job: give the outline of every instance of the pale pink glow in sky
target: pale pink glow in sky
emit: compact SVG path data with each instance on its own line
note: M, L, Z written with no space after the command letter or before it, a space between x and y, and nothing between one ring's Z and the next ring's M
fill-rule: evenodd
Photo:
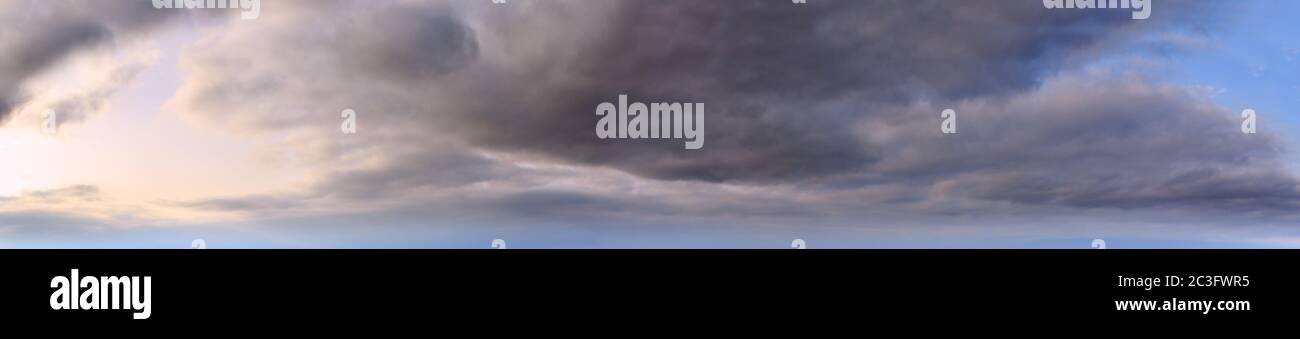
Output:
M205 23L190 22L149 36L148 40L117 44L117 51L86 50L43 75L41 95L9 124L0 129L0 144L10 162L0 168L0 196L16 196L26 192L53 190L76 185L94 185L112 204L138 207L144 218L156 217L185 222L213 220L214 214L173 207L172 203L217 197L261 194L293 190L311 180L310 174L289 160L259 151L259 143L271 142L274 136L241 135L185 120L181 114L164 109L164 103L175 94L181 76L176 63L185 47L204 35L197 27ZM96 85L115 64L138 62L145 68L129 83L109 83L117 90L97 112L58 112L62 117L74 113L84 116L84 120L62 124L55 136L40 133L40 105Z

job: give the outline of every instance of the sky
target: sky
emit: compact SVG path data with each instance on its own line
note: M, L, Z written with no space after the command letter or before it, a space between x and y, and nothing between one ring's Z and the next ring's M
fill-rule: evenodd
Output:
M1294 24L1300 3L1287 0L1209 1L1154 0L1150 19L1133 20L1128 9L1046 9L1039 0L911 1L604 0L290 1L262 0L257 18L243 18L239 9L158 9L149 1L2 1L0 7L0 248L188 248L199 238L210 248L486 248L497 238L516 248L788 248L799 238L811 248L1089 248L1093 239L1105 239L1108 248L1300 248L1300 111L1300 26ZM699 150L684 149L683 140L601 139L596 134L597 107L622 95L635 102L703 103L705 143ZM1242 110L1257 111L1257 134L1241 133ZM943 134L941 110L956 111L956 134ZM355 133L342 132L344 110L355 112ZM43 130L47 111L55 112L55 130Z

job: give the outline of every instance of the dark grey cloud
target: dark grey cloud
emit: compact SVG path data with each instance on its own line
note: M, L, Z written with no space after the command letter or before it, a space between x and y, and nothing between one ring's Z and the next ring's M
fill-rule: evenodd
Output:
M1104 72L1097 74L1071 74L1052 80L1039 90L1021 95L973 100L952 106L960 113L959 135L939 137L924 133L906 133L879 142L890 152L871 169L899 181L932 182L941 193L971 198L1027 204L1055 204L1072 206L1136 208L1164 206L1237 210L1289 212L1300 206L1300 183L1283 163L1290 151L1276 135L1267 132L1251 135L1241 133L1237 113L1212 104L1202 95L1180 86L1154 84L1135 75ZM935 129L927 120L898 125L885 122L866 124L863 133L887 129L902 130ZM935 107L919 107L909 114L937 116Z
M453 131L495 148L541 153L580 163L612 166L655 179L759 183L788 182L859 170L880 160L880 149L860 143L850 129L853 121L870 116L894 116L899 105L920 100L946 102L1026 90L1057 71L1091 55L1095 49L1135 38L1145 30L1169 28L1170 22L1137 22L1118 12L1054 12L1043 9L1038 1L831 1L795 7L783 2L733 1L625 1L602 12L559 6L553 11L518 8L516 13L488 15L493 20L481 27L503 37L503 50L520 45L543 49L538 58L520 62L521 66L490 69L451 96L469 99L437 121L462 127ZM619 93L647 102L704 102L707 110L707 146L702 151L684 152L670 142L598 141L592 133L593 109L600 102L614 101ZM1162 16L1175 18L1200 9L1168 5ZM573 24L596 19L600 24Z
M55 1L18 1L6 3L0 14L0 26L6 31L0 38L0 50L4 51L4 57L0 59L0 123L7 121L14 112L28 101L33 94L23 92L23 86L27 80L40 74L72 54L92 47L112 43L119 35L136 34L155 26L170 16L164 11L157 11L149 1Z
M1128 11L1052 11L1035 1L920 1L823 1L797 6L778 1L512 1L511 5L313 2L287 14L268 10L260 20L233 28L260 34L236 34L196 46L186 55L189 75L175 102L180 110L221 125L260 132L294 130L320 137L306 148L335 169L316 189L316 194L368 199L406 189L461 186L531 175L474 152L480 150L550 162L611 168L661 182L725 183L746 186L791 186L810 194L857 199L849 202L902 204L953 212L953 199L1085 207L1217 206L1237 211L1288 210L1297 202L1296 178L1280 163L1288 152L1272 134L1240 135L1232 112L1160 79L1119 72L1081 69L1097 57L1116 57L1132 47L1163 58L1185 49L1142 38L1156 33L1209 34L1221 3L1165 1L1151 20L1131 20ZM616 100L620 93L642 102L703 102L706 107L706 145L702 151L683 151L680 141L597 140L593 131L596 104ZM608 194L548 190L498 198L494 206L523 211L551 211L568 206L611 206ZM337 112L347 107L361 112L361 132L355 137L337 136ZM951 107L961 111L960 135L938 134L938 111ZM347 159L379 157L381 165L355 169ZM828 202L813 198L768 205L777 208Z

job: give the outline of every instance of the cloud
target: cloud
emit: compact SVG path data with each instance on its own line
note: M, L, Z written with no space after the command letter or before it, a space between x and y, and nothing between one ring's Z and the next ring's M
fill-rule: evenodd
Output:
M0 216L17 223L40 224L30 217L76 205L93 224L170 224L173 208L212 214L215 220L269 224L344 215L385 216L375 223L413 225L429 219L472 225L644 225L782 227L787 225L853 227L865 218L900 225L969 223L968 218L992 215L1039 216L1053 213L1091 215L1093 209L1222 212L1285 217L1298 206L1297 180L1280 162L1290 152L1274 134L1241 135L1234 114L1194 91L1140 73L1089 69L1092 60L1121 53L1126 46L1179 54L1194 36L1184 18L1205 19L1207 4L1171 3L1153 20L1133 21L1123 11L1045 11L1033 2L981 1L820 2L797 7L777 2L513 1L509 4L339 1L285 1L267 7L258 20L233 20L212 27L181 56L182 84L167 107L196 121L239 133L280 136L269 154L293 154L312 168L307 185L290 191L132 206L115 202L90 185L35 192L0 200ZM88 8L67 4L45 17L61 19L26 38L2 35L0 44L22 56L0 64L12 88L0 88L0 96L13 108L35 101L24 89L59 60L128 35L151 33L165 19L150 8L103 5L109 15L77 17ZM621 94L646 102L703 102L707 109L708 145L701 151L683 151L679 142L596 140L594 107ZM91 86L80 94L41 101L71 112L94 111L116 86ZM961 115L959 135L938 134L938 111L954 107ZM145 62L122 62L98 84L128 82ZM358 135L339 133L340 110L359 112ZM1177 31L1179 39L1147 39Z
M106 213L106 205L98 188L91 185L75 185L47 190L26 191L16 196L0 196L0 233L40 233L49 232L54 228L65 230L81 228L102 227L111 217L111 212Z
M1135 31L1132 21L1117 15L1056 15L1036 6L1007 2L838 2L798 9L777 2L618 2L606 6L552 5L514 8L519 12L493 13L479 20L485 58L448 80L450 94L426 104L434 113L423 117L437 126L455 126L442 133L453 133L496 150L542 154L577 163L615 167L650 178L717 182L776 183L799 181L858 170L880 160L880 150L859 144L846 122L893 113L888 110L918 100L947 101L1026 90L1110 40L1128 40ZM665 142L598 141L592 134L593 106L628 93L632 99L657 102L705 102L708 146L699 152L684 153Z
M817 227L837 235L817 243L859 244L853 237L870 228L873 239L933 239L978 229L1021 237L1086 236L1096 230L1217 232L1222 224L1248 220L1265 228L1292 225L1300 202L1300 183L1284 162L1295 154L1267 124L1258 135L1241 135L1236 111L1218 105L1202 90L1162 79L1161 60L1216 45L1211 32L1223 5L1199 1L1166 1L1151 20L1130 20L1129 11L1050 11L1035 0L816 1L797 6L777 1L515 0L504 6L485 2L371 1L270 1L258 20L228 20L190 27L204 33L180 55L181 85L164 109L207 126L254 137L264 154L289 155L304 166L303 184L258 194L155 202L122 203L92 184L0 197L0 234L60 235L139 226L212 226L225 232L274 235L271 244L302 242L423 244L436 237L476 244L503 233L567 242L591 242L612 228L657 239L654 246L681 240L679 234L718 238L735 236L720 229L742 229L746 244L788 244L788 239L758 239L763 229L784 235ZM55 108L63 123L84 120L156 58L132 41L160 36L173 13L214 13L210 11L157 11L146 1L126 3L17 1L0 4L0 51L0 124L26 109ZM598 140L593 132L596 104L616 100L620 93L642 102L703 102L707 109L705 149L686 152L679 141ZM86 56L112 60L65 94L45 90L46 80ZM949 107L960 113L958 135L940 134L938 112ZM346 108L359 112L358 135L341 134L339 113Z
M95 47L114 43L119 37L146 32L170 16L153 8L149 1L116 2L52 1L25 0L8 2L0 6L0 27L5 33L0 35L0 49L6 52L5 58L0 59L0 123L4 123L18 110L30 101L34 94L23 89L28 81L40 75L76 53ZM90 93L91 97L106 95L102 93Z
M1213 104L1205 94L1193 88L1155 83L1138 75L1096 71L1067 74L1052 79L1038 90L1015 96L969 100L953 106L960 115L959 134L940 138L918 131L937 128L931 123L911 122L900 125L888 121L868 122L860 131L892 152L871 170L893 176L932 181L940 194L1025 204L1056 204L1084 207L1134 208L1160 206L1286 212L1300 205L1300 181L1284 167L1288 151L1277 134L1242 134L1236 113ZM923 104L908 114L933 115L939 108ZM901 133L897 130L918 130L914 133Z
M408 3L358 5L351 2L312 3L250 23L238 22L190 52L186 62L189 74L173 106L207 121L246 130L283 132L305 126L324 127L340 109L356 108L372 133L383 133L384 143L427 144L429 139L451 139L495 152L537 154L572 163L614 167L653 179L756 183L787 183L858 171L880 161L882 149L861 143L851 127L858 119L898 115L890 111L919 100L956 102L963 99L1028 90L1115 40L1128 41L1145 29L1120 13L1047 11L1031 3L993 1L956 4L939 1L825 3L794 8L787 4L762 2L616 1L602 3L554 1L515 3L505 7ZM628 93L633 100L706 103L708 148L686 153L666 142L600 141L593 136L594 106ZM1170 6L1164 17L1175 17L1197 9ZM344 148L332 142L325 151L337 158Z
M201 121L249 133L281 133L301 142L290 144L325 169L309 195L356 200L435 195L434 190L490 187L503 205L541 201L579 204L595 193L607 202L625 191L564 195L575 199L538 199L538 182L551 175L517 163L522 160L577 167L576 176L609 167L661 185L673 181L695 182L659 198L670 199L717 184L769 186L874 202L909 203L941 210L944 199L1121 208L1226 204L1233 210L1282 209L1295 205L1296 181L1278 162L1284 151L1276 136L1241 136L1229 112L1186 90L1134 74L1115 74L1083 69L1092 59L1130 45L1169 52L1147 36L1189 35L1203 27L1181 24L1186 18L1209 19L1214 6L1193 2L1170 3L1154 20L1138 21L1112 11L1047 11L1031 2L983 1L833 2L794 7L774 2L523 1L503 6L416 3L290 2L252 22L236 22L216 31L184 56L185 82L171 106ZM706 103L708 143L702 151L684 151L670 142L596 140L594 106L622 94L646 101ZM962 133L954 137L937 134L937 112L950 106L962 113ZM359 112L359 135L338 134L338 112L350 108Z
M22 197L40 200L52 200L71 199L94 200L99 193L99 188L89 185L76 185L62 188L47 190L42 190L26 192Z
M18 246L22 243L14 243L15 239L29 240L33 238L48 237L54 238L80 234L98 228L102 228L106 226L102 220L57 212L47 211L34 211L30 212L16 212L0 213L0 239L8 247Z
M238 220L234 213L213 209L199 209L156 202L146 202L126 201L105 192L95 185L70 185L50 189L25 191L13 196L0 196L0 224L14 230L21 229L38 231L45 226L56 226L68 230L78 227L88 230L109 229L128 229L169 225Z

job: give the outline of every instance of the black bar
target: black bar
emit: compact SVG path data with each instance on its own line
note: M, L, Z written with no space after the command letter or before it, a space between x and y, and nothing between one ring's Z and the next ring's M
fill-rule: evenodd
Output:
M570 250L2 250L0 258L8 266L0 283L3 317L16 324L87 321L123 324L214 324L232 321L270 321L284 325L338 321L407 320L398 324L420 326L419 319L437 319L443 328L489 323L624 322L673 324L681 321L732 317L771 324L795 324L806 321L847 327L863 318L1031 320L1045 321L1120 320L1228 321L1284 317L1296 314L1297 294L1291 291L1299 282L1291 264L1300 260L1300 252L1281 250L608 250L592 251ZM73 268L83 276L151 276L150 318L136 321L133 310L55 310L50 307L51 278L68 275ZM1249 311L1116 311L1115 300L1173 300L1249 301ZM1245 286L1143 288L1118 286L1119 277L1237 276L1249 279Z

